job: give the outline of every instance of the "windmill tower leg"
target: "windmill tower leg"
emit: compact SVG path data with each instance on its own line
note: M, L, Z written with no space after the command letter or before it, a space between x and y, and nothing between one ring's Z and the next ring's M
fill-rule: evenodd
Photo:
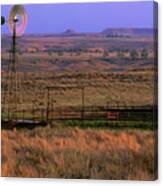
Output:
M9 65L9 69L8 76L9 74L8 81L8 114L9 120L13 120L17 119L17 114L18 106L17 108L18 96L18 88L17 67L17 59L16 42L16 22L18 21L16 17L14 17L13 24L13 32L11 48L11 52Z

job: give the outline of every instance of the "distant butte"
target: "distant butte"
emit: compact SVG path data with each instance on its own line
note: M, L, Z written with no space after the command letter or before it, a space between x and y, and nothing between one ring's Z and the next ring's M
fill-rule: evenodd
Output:
M65 30L65 32L63 32L63 35L73 35L77 33L72 29L68 28L70 29Z
M101 32L102 35L115 37L118 36L152 36L153 34L153 29L149 28L107 28Z

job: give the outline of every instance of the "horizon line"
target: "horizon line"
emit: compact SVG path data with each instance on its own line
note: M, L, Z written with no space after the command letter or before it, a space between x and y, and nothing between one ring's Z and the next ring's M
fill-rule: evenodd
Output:
M74 35L75 33L80 34L96 34L101 33L107 29L109 30L110 29L148 29L153 30L151 29L156 29L158 28L150 27L107 27L104 29L100 31L77 31L73 28L70 27L64 30L65 31L57 32L44 32L46 33L38 32L27 32L23 35L30 34L62 34L69 30L70 30L74 31ZM7 32L2 33L1 31L2 36L3 34L7 35L11 33Z

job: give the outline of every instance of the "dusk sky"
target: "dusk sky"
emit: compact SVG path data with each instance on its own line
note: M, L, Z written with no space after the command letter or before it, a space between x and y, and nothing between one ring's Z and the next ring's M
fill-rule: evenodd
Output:
M67 4L42 4L24 5L25 8L28 14L28 22L26 30L26 33L58 33L63 32L67 29L70 28L78 32L99 32L106 28L153 28L153 1L143 2L125 2L91 3L79 3L73 4L75 3ZM10 8L11 10L11 6L3 5L1 8L2 12L3 17L4 15L7 20L9 13ZM2 30L2 33L9 33L9 29L6 23L5 25L1 26Z

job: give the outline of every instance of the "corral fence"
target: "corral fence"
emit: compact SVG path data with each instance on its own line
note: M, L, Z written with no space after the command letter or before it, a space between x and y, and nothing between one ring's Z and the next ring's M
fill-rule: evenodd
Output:
M55 109L47 108L49 109L40 109L26 110L16 111L18 112L13 114L17 120L25 120L29 119L35 121L44 120L48 122L55 120L107 120L128 121L152 121L156 112L157 108L156 107L148 106L138 106L140 107L132 106L118 106L120 107L113 106L107 107L109 106L86 106L84 107L69 106L65 107L55 107ZM7 118L9 116L6 116L6 120Z
M24 110L17 110L12 113L13 112L3 113L2 111L2 123L5 123L11 121L23 123L31 123L35 124L44 123L48 124L58 120L64 121L69 120L79 120L83 121L87 120L98 121L139 121L148 122L148 121L152 122L157 121L157 107L156 105L150 106L152 105L138 106L126 106L118 104L116 105L117 106L106 103L106 105L100 106L95 105L87 106L85 104L85 87L75 87L77 86L71 87L65 87L63 88L70 89L80 89L81 91L81 105L79 106L55 106L55 108L53 102L52 104L51 96L50 92L53 90L57 90L64 87L60 87L57 86L53 87L47 87L47 102L46 107L42 108L38 108L33 105L33 109L28 110L22 109Z

